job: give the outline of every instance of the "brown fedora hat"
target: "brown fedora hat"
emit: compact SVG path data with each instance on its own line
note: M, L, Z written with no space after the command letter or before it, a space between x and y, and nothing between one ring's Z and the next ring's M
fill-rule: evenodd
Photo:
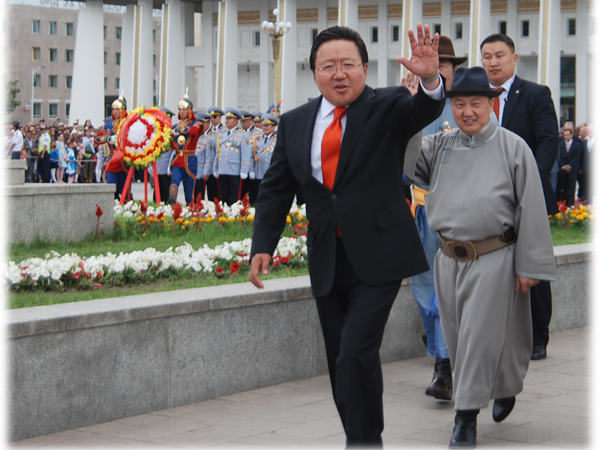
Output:
M467 56L463 57L456 57L452 41L449 37L445 36L439 36L439 43L438 52L439 60L445 59L450 61L457 65L465 62L468 58Z

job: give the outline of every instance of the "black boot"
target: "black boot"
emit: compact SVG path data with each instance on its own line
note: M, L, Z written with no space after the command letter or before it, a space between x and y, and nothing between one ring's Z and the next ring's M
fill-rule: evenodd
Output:
M512 411L514 407L516 400L515 396L510 397L495 399L493 406L493 420L496 422L500 422L504 420Z
M476 444L476 434L477 416L479 412L479 409L475 410L462 410L456 411L455 424L449 447L454 448L458 447L465 448L475 448Z
M426 395L435 397L436 399L451 400L452 396L452 374L450 360L448 359L439 359L435 362L433 378L431 383L425 391Z
M169 186L169 196L166 204L173 205L178 202L177 201L178 191L178 186L174 184Z

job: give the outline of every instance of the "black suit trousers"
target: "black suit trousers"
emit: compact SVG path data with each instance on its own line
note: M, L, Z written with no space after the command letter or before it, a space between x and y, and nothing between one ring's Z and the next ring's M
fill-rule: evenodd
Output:
M577 177L577 173L573 171L569 173L565 171L561 168L559 171L558 176L556 192L556 197L558 201L566 200L566 206L573 206L575 199L575 193Z
M532 316L533 342L534 346L540 345L546 347L549 340L549 326L552 314L552 294L550 281L542 280L530 289L530 296Z
M337 238L336 261L334 285L332 290L327 296L315 298L325 342L329 372L334 400L344 427L348 446L382 446L381 434L384 426L383 405L383 379L379 352L389 314L400 287L401 281L380 285L369 285L361 281L355 272L348 258L341 239Z

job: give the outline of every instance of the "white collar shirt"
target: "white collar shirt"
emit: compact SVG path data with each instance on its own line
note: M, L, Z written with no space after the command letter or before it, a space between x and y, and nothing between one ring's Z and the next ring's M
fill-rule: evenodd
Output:
M321 145L325 131L333 121L334 117L334 110L336 107L323 97L317 113L312 135L311 150L311 170L312 176L323 184L323 179L321 155ZM427 95L437 100L444 97L443 85L440 81L439 87L432 91L427 90L421 82L421 87ZM345 113L341 119L342 131L342 143L346 128L347 118Z
M494 86L491 82L489 87L493 88L502 88L504 89L499 97L499 118L498 120L501 125L502 122L505 104L507 100L510 89L514 81L516 74L512 74L514 75L506 81L500 86Z

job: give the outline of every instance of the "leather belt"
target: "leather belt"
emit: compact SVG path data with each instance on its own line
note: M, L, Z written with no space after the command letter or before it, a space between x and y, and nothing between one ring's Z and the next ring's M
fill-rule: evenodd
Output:
M468 241L448 240L441 235L439 236L440 250L446 255L460 262L465 262L475 260L478 256L493 252L511 244L517 241L517 237L513 226L500 235L491 237L477 241Z

